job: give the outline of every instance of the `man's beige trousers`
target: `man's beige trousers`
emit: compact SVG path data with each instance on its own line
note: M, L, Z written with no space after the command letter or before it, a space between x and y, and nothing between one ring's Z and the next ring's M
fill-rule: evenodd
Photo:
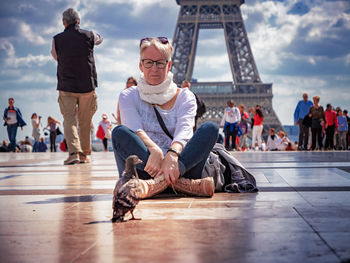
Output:
M64 119L64 135L66 139L67 144L69 153L76 153L81 152L87 155L91 155L91 126L92 118L95 113L97 109L97 96L95 91L87 93L76 93L61 91L59 91L59 95L58 99L59 107Z

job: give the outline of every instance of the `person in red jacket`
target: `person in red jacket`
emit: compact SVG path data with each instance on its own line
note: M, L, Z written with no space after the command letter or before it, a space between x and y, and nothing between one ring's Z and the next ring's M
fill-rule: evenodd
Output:
M325 113L325 121L326 119L325 126L326 139L325 144L325 150L334 150L334 134L337 133L338 125L338 121L336 112L332 109L332 105L331 104L327 104L327 105Z

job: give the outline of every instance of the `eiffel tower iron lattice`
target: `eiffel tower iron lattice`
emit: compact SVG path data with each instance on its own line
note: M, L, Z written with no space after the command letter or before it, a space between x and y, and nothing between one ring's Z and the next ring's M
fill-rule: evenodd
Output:
M240 7L244 2L244 0L176 0L177 4L181 6L173 39L174 54L172 58L173 62L172 71L174 74L174 80L179 86L184 79L190 81L192 91L196 92L205 103L207 107L207 113L201 118L200 122L210 120L219 123L223 115L223 111L226 106L227 99L233 99L236 104L245 104L246 109L254 106L258 104L261 105L264 113L264 126L265 134L272 127L278 130L284 130L272 106L272 83L265 84L261 82L251 49L241 13ZM198 38L199 29L224 29L226 46L229 58L230 67L232 72L233 82L201 82L191 81L192 77Z

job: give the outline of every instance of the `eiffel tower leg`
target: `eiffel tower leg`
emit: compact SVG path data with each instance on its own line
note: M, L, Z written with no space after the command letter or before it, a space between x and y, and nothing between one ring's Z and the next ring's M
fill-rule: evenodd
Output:
M172 69L173 74L174 72L174 82L179 85L181 84L183 80L191 80L192 73L194 64L195 54L197 44L198 32L198 25L195 23L178 23L175 32L173 40L174 53L172 59L173 64Z
M261 83L256 65L253 56L250 46L247 34L245 29L243 20L239 6L234 5L232 6L227 6L223 13L231 18L223 21L225 36L226 44L229 57L230 64L233 75L234 83L236 84L248 82L255 83Z

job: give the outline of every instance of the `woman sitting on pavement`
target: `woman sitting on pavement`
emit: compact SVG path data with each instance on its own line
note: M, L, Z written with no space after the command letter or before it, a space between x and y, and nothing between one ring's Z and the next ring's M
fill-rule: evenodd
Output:
M207 158L218 137L218 126L210 121L201 125L193 135L194 122L196 113L196 99L192 92L187 89L179 89L173 81L173 75L170 70L172 64L171 57L173 48L166 37L142 39L140 43L140 59L139 66L141 73L138 85L122 91L119 100L122 125L115 128L112 133L112 139L115 156L120 177L125 167L125 161L127 157L134 154L138 156L144 163L137 165L138 174L144 186L143 198L150 197L165 190L168 186L172 185L174 189L189 194L200 196L212 196L214 192L214 185L213 178L209 177L201 179L201 174ZM157 118L156 109L163 120L165 128L160 125L161 121Z
M278 134L279 138L278 145L278 150L285 151L288 146L290 142L290 141L286 135L283 131L279 131Z
M273 128L271 128L269 132L269 135L267 141L267 150L270 151L276 151L278 150L279 140L279 139L275 133L275 129Z

